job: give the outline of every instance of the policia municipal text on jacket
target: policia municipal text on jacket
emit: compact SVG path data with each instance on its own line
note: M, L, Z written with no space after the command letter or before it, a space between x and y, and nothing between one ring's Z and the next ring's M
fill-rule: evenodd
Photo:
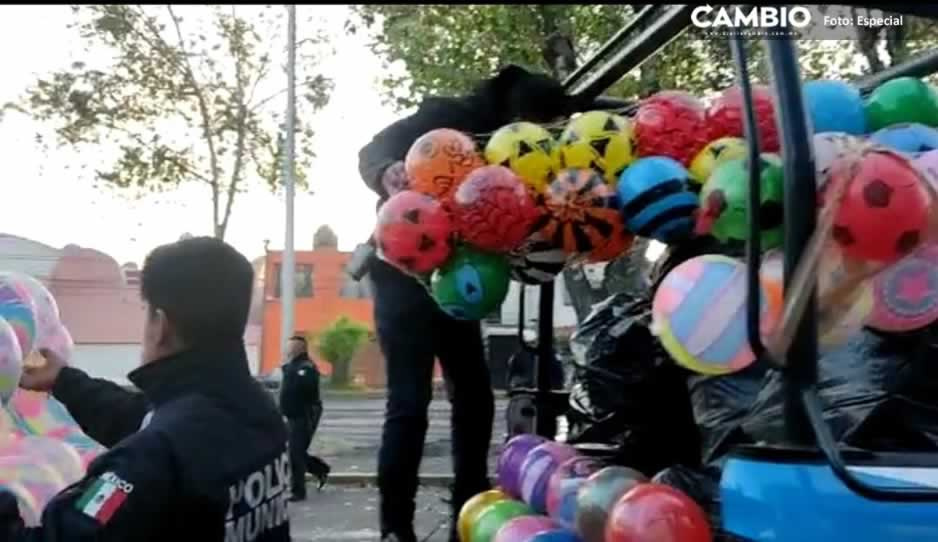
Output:
M85 433L111 449L92 462L84 479L55 496L44 509L40 526L26 527L19 516L16 502L9 493L0 493L0 540L20 542L147 541L289 542L290 538L288 509L290 464L286 448L287 431L272 399L261 389L250 374L242 340L251 297L253 271L249 261L223 242L212 238L193 238L157 248L148 256L142 272L142 296L147 305L142 366L128 375L141 392L129 392L110 382L91 378L75 368L63 368L64 361L45 351L49 364L24 374L23 387L49 391L67 407Z

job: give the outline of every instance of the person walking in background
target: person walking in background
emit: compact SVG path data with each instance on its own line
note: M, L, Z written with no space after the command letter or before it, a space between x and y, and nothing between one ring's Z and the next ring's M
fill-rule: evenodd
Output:
M292 472L292 500L297 501L305 500L306 496L305 476L307 471L317 477L320 490L327 481L331 467L321 459L308 453L308 450L322 415L323 407L320 395L320 372L309 356L307 340L301 335L295 335L289 339L286 350L287 361L282 368L283 376L280 397L280 409L287 421Z
M489 487L487 462L494 414L494 399L479 322L455 320L443 313L417 280L374 257L365 264L375 287L374 312L379 343L387 365L388 399L378 464L381 532L384 541L416 542L413 526L419 469L428 423L428 408L432 394L432 375L435 357L439 359L450 391L454 476L450 541L457 542L456 517L465 501ZM424 100L416 113L385 128L359 153L359 168L363 181L380 196L379 205L407 183L403 161L411 145L423 134L436 128L450 128L473 134L491 132L515 120L550 121L573 112L573 102L558 82L543 74L532 73L518 66L508 66L491 78L481 82L475 92L463 97L431 97Z

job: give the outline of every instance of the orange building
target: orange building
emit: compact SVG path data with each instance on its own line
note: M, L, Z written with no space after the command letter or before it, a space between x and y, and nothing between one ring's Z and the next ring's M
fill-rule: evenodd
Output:
M372 301L368 280L356 282L345 273L344 266L351 256L349 252L341 252L332 246L319 246L313 251L295 251L295 331L317 333L343 315L373 329ZM262 341L261 373L266 374L280 365L282 308L280 300L280 291L282 251L267 251L262 279L264 291Z

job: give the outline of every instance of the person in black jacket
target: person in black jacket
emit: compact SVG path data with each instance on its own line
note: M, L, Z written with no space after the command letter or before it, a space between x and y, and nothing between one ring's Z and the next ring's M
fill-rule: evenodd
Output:
M379 343L386 361L388 400L378 467L381 530L384 539L413 542L416 538L412 527L420 463L427 426L434 360L439 359L450 389L454 474L452 540L456 540L455 517L466 499L489 488L487 465L494 410L494 401L479 323L454 320L441 311L418 281L374 257L368 269L375 288L374 311ZM511 65L483 83L470 95L458 98L427 98L414 114L387 127L360 151L360 174L368 186L384 200L406 183L402 161L413 142L429 130L446 127L474 134L487 133L518 119L544 123L571 113L575 108L560 84L545 75L535 74Z
M320 375L318 369L309 357L307 341L302 335L294 335L288 342L286 352L288 361L282 367L283 375L280 396L280 409L287 421L289 433L289 447L292 469L292 492L294 502L306 499L305 475L307 471L318 477L320 489L325 486L331 467L319 458L307 453L322 414L323 408L320 396Z
M27 371L22 380L23 388L52 391L89 435L111 449L91 462L85 478L56 495L43 510L40 527L24 527L13 496L0 492L0 540L18 542L147 541L186 540L286 542L290 541L288 506L290 494L286 428L273 401L250 374L243 339L251 297L254 270L247 259L219 239L201 237L184 240L157 248L147 257L141 276L141 295L147 306L141 366L127 375L140 392L125 391L114 384L88 377L50 352L42 352L49 362L44 367Z

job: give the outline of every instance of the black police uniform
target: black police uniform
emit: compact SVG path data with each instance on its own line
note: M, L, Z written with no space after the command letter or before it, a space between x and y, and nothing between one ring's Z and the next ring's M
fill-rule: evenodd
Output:
M289 460L286 448L286 429L273 401L250 375L243 344L224 348L192 350L144 366L130 373L129 378L143 393L128 392L115 385L88 377L76 369L63 369L53 391L91 437L113 447L90 464L86 477L57 495L44 509L41 528L23 528L11 496L5 493L0 501L0 539L14 541L164 541L169 540L289 542Z
M289 450L292 467L292 490L295 497L301 498L305 496L305 475L307 471L320 478L321 483L330 470L328 465L320 459L307 453L320 419L323 410L320 394L320 377L318 369L306 353L302 353L282 366L283 375L280 398L280 410L287 419L289 434Z

